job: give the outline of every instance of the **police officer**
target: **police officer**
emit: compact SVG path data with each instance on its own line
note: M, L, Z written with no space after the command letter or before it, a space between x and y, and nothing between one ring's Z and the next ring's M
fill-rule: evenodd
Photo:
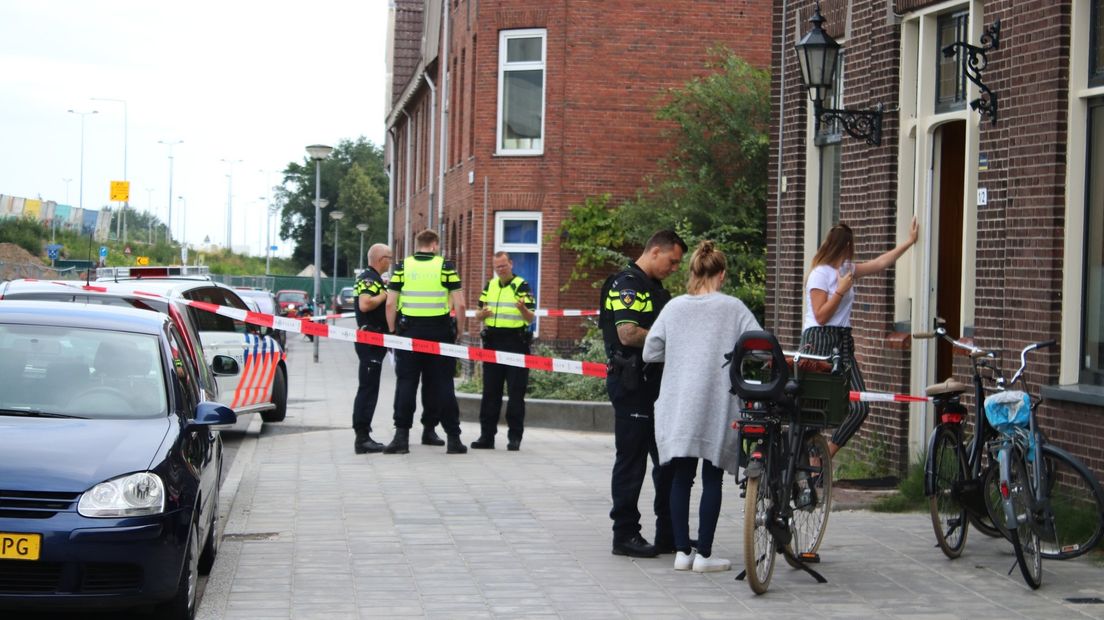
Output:
M642 359L643 345L649 329L662 308L671 297L660 282L676 270L688 246L674 231L665 230L654 233L646 244L640 258L606 280L600 294L600 323L608 360L607 390L615 411L615 460L612 472L611 490L613 503L610 516L613 521L613 554L635 557L653 557L662 552L675 552L669 506L672 475L670 468L659 466L654 427L654 402L658 398L662 366L652 364L645 368ZM652 462L652 477L655 488L656 546L642 537L638 503L649 456Z
M534 318L535 303L529 283L513 273L513 264L508 254L500 251L493 256L493 267L496 277L492 277L481 293L476 318L484 321L482 339L484 348L514 353L529 354L531 335L529 327ZM525 411L524 399L528 378L528 368L483 362L483 388L480 412L481 435L470 447L477 449L493 449L503 398L503 381L507 384L508 401L506 415L508 427L508 451L518 451L522 437Z
M450 305L459 321L463 320L465 309L461 291L461 280L451 262L438 255L439 237L433 230L424 230L415 237L415 253L398 264L388 286L386 316L389 327L400 335L417 339L453 343L457 336L450 318ZM447 453L460 454L468 452L460 439L459 412L454 389L455 359L448 357L395 349L396 363L396 388L394 406L395 436L384 450L384 454L409 453L409 432L413 423L419 380L426 384L432 402L423 403L424 409L436 412L447 435Z
M377 453L384 449L384 445L370 438L371 426L378 399L382 362L386 354L387 348L357 342L354 346L359 360L358 387L354 402L352 422L355 433L354 450L356 454ZM359 330L381 333L387 333L386 305L387 291L381 275L389 270L392 260L392 252L389 246L382 244L373 244L367 253L368 267L358 277L354 286L356 322Z

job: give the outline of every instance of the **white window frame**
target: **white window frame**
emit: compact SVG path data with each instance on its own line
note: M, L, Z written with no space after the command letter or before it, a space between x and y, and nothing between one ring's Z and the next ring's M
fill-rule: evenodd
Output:
M537 271L539 276L543 273L543 255L541 247L543 224L542 212L522 211L500 211L495 214L494 252L503 251L509 253L537 253ZM537 228L537 241L533 243L504 243L504 224L508 221L535 221ZM534 334L539 336L540 318L534 318ZM533 294L539 305L540 294L539 290L534 290ZM538 277L537 287L539 288L543 281L542 277Z
M496 155L507 156L522 156L543 155L544 151L547 102L547 29L532 29L504 30L499 33L498 90L497 99L496 130ZM541 97L541 112L540 147L527 149L507 149L503 147L503 136L504 128L503 117L504 79L506 71L525 70L538 70L542 70ZM541 38L541 60L537 62L521 62L507 63L507 44L512 38Z

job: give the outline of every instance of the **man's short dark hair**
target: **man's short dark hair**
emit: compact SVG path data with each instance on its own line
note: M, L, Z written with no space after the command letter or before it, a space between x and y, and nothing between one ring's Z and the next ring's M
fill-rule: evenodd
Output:
M647 251L657 246L662 250L670 250L676 245L680 247L683 253L688 252L688 247L685 241L673 230L662 230L653 234L648 240L643 251Z
M493 257L495 258L499 258L503 257L507 259L508 260L510 260L510 255L505 251L498 251L494 253Z
M439 243L439 236L435 231L428 229L422 231L416 235L415 240L416 248L425 248L435 243Z

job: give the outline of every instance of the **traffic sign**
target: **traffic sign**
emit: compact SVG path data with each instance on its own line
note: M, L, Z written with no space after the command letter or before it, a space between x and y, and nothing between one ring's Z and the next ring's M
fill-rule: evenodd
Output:
M110 181L110 201L129 202L129 181Z
M124 254L128 256L131 254L131 250L130 246L126 246L124 249Z
M149 266L149 256L136 256L135 259L135 264L138 266Z
M108 254L108 250L107 246L101 246L99 249L99 255L101 258L105 258Z
M276 245L271 245L269 249L272 251L276 251L278 250L278 246Z
M59 244L47 244L47 250L48 256L51 261L56 260L59 256L59 251L64 247Z

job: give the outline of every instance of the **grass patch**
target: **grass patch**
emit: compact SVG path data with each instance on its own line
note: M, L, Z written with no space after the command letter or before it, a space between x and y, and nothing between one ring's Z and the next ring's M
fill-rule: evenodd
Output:
M889 513L898 512L911 512L927 510L928 500L924 493L924 472L926 459L922 454L918 461L911 464L908 469L906 476L901 480L896 491L892 494L879 499L870 506L872 511Z

